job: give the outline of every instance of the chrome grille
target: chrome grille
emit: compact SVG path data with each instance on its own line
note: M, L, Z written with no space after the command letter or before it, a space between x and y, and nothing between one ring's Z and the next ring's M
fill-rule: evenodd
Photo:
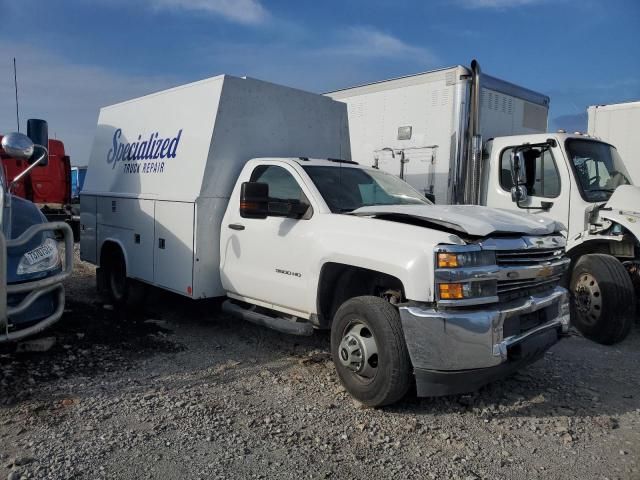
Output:
M508 265L537 265L556 260L562 257L563 250L561 249L546 248L548 249L518 250L510 250L496 251L497 264L501 266Z
M502 280L498 281L497 291L499 295L511 293L524 290L529 290L535 288L542 287L547 285L551 287L555 285L563 275L558 275L551 277L547 277L543 279L510 280Z
M497 292L501 299L508 300L556 286L564 273L555 269L546 273L544 267L555 265L563 259L563 250L559 248L541 248L539 249L496 250L497 263L505 272L498 281ZM539 273L532 276L522 276L522 270L528 267L533 268L540 267Z

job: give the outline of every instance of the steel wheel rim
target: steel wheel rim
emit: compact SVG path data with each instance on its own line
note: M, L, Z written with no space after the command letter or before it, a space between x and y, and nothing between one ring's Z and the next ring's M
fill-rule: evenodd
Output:
M370 327L361 321L355 320L346 327L341 340L338 350L338 358L341 364L356 376L364 381L372 381L377 374L379 357L377 343Z
M589 325L594 325L600 317L602 309L602 297L600 288L594 276L589 273L584 273L580 275L575 287L575 303L576 309L583 321Z

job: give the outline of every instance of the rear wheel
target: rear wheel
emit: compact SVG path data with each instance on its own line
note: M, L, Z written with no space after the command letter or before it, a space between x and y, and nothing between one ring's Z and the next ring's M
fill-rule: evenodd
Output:
M127 277L126 264L122 252L118 249L114 249L107 258L107 261L101 266L105 271L105 283L107 300L119 309L135 310L141 309L147 293L147 286L143 283Z
M589 254L581 257L576 263L572 272L570 286L572 301L571 321L584 336L598 343L610 345L622 341L628 334L632 325L635 312L635 297L633 284L626 270L620 262L612 256L603 254Z
M363 296L349 299L336 312L331 329L331 345L332 355L339 378L346 389L354 398L368 406L377 407L394 403L405 395L411 384L411 365L397 309L381 298L370 296Z

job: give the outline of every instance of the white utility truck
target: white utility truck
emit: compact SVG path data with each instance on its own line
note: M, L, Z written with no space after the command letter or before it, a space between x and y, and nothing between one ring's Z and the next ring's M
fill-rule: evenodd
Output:
M222 308L233 315L287 333L309 335L317 328L331 329L331 350L339 377L349 392L364 404L379 406L401 399L415 377L418 395L440 395L472 390L539 358L569 328L568 292L558 284L569 262L562 254L565 241L555 220L475 206L433 206L425 197L396 176L351 162L346 105L326 97L247 78L220 76L101 109L81 202L81 258L98 265L98 280L115 304L125 305L141 301L146 285L154 285L193 298L228 297Z
M631 185L631 179L620 156L612 145L580 134L546 133L549 97L481 73L477 62L473 61L471 67L458 66L336 91L326 95L348 104L350 139L353 160L398 175L437 203L484 205L553 219L566 227L567 253L572 260L571 275L567 277L572 299L572 321L585 336L604 344L615 343L625 338L632 325L640 292L640 188Z
M588 107L588 134L592 136L615 146L620 156L624 161L633 184L640 184L640 100L622 103L605 105L596 105Z

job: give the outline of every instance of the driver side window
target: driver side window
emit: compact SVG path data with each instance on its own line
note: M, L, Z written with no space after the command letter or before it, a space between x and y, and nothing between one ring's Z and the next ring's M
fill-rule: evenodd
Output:
M291 215L292 209L301 208L300 215L300 219L309 219L313 212L308 199L299 184L289 171L282 167L274 165L260 165L253 170L250 181L264 183L268 185L268 199L270 216L287 216Z
M300 201L306 198L300 186L291 174L285 169L279 166L271 165L260 165L253 170L251 177L251 181L265 183L269 186L269 202L275 202Z
M525 185L530 196L550 198L558 197L560 193L560 177L551 149L539 147L534 147L523 152L524 162L522 169L525 179ZM511 155L513 151L513 147L504 150L501 155L500 160L500 185L505 190L509 192L514 185L512 180L510 162Z

